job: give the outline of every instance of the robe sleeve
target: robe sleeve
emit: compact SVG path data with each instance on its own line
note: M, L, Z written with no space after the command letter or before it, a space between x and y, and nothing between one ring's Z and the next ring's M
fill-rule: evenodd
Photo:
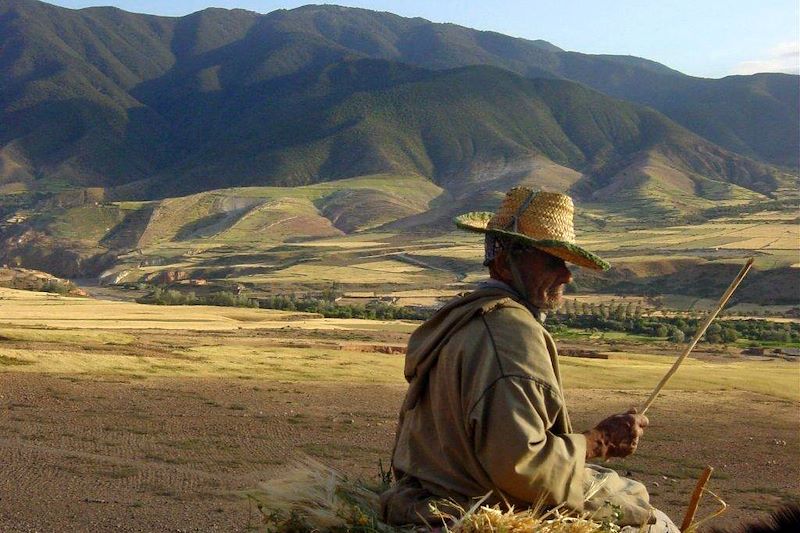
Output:
M582 434L554 434L551 429L555 417L562 407L559 396L547 384L529 376L504 376L487 389L470 413L476 456L494 485L507 498L532 504L558 505L565 502L573 510L582 511L584 500L584 475L586 440Z

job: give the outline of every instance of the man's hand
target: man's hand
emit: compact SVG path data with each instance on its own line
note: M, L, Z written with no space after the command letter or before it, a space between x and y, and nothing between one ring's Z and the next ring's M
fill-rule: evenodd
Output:
M637 448L639 439L650 422L645 415L637 414L636 408L632 408L625 413L611 416L602 421L594 428L584 433L587 443L586 459L617 457L625 457L633 453Z

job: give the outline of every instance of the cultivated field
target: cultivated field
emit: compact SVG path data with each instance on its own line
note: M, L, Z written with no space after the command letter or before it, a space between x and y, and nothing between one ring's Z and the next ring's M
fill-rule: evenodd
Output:
M391 449L396 413L404 391L401 350L415 323L324 319L309 315L262 310L200 307L163 307L72 298L1 289L0 296L0 403L5 416L0 419L0 529L7 531L54 530L126 530L239 531L258 527L259 514L243 493L289 469L293 458L307 454L353 475L367 478L377 475L379 459L386 463ZM800 498L800 442L796 415L800 402L800 365L785 361L759 361L701 353L681 371L649 413L652 424L636 457L610 464L648 485L655 504L679 519L697 475L706 463L718 468L710 487L732 506L717 525L730 524ZM675 349L668 345L622 348L616 343L608 360L563 357L561 365L576 428L586 428L607 414L640 403L668 365ZM562 342L562 348L587 348L584 344Z
M419 176L382 174L299 187L244 187L218 190L148 202L90 202L54 212L47 226L57 238L90 247L94 254L103 247L115 250L118 262L102 274L103 284L160 282L158 276L168 271L215 284L241 284L256 292L306 292L334 282L348 291L368 291L382 297L392 292L415 290L455 290L484 276L481 236L456 231L451 216L478 208L495 209L502 195L497 190L445 190ZM800 228L795 210L763 198L737 197L692 207L689 212L717 207L723 210L685 223L624 202L581 203L576 210L577 241L608 259L616 269L610 274L624 280L655 278L681 271L702 271L716 277L727 266L754 255L758 271L796 266ZM697 282L688 279L681 285L683 294ZM585 275L578 269L575 276L579 284Z

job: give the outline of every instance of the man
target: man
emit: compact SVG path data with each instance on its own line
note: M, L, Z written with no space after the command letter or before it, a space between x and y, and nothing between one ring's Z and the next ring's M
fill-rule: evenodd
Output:
M492 278L470 294L452 301L421 326L410 338L404 369L409 388L400 413L392 464L397 483L380 498L385 521L395 524L437 524L428 503L447 498L468 509L471 501L491 492L486 504L509 504L519 508L543 503L548 506L564 505L578 512L589 511L599 518L622 512L621 525L654 524L649 531L678 531L668 518L650 507L645 486L604 468L585 464L589 459L627 456L635 450L648 420L632 411L610 417L584 433L573 433L563 395L556 349L552 339L543 326L544 312L559 308L564 285L572 280L566 262L594 269L607 269L609 264L575 244L572 201L568 196L518 187L508 192L497 213L470 213L456 218L458 227L486 234L485 263Z

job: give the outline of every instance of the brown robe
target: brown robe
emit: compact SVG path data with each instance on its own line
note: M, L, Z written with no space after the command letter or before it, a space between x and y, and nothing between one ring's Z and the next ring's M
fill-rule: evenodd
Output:
M431 515L427 504L434 499L450 498L466 509L472 500L491 492L487 504L506 502L519 508L542 503L549 507L564 504L577 511L601 509L608 498L621 507L627 524L645 524L651 515L647 492L641 484L618 476L612 471L585 464L586 443L584 435L573 432L563 395L556 348L552 338L534 316L537 310L526 307L514 292L498 287L485 287L451 302L420 327L410 338L404 373L410 385L400 413L393 463L398 483L381 496L384 520L394 524L441 522ZM605 479L598 491L597 479Z

